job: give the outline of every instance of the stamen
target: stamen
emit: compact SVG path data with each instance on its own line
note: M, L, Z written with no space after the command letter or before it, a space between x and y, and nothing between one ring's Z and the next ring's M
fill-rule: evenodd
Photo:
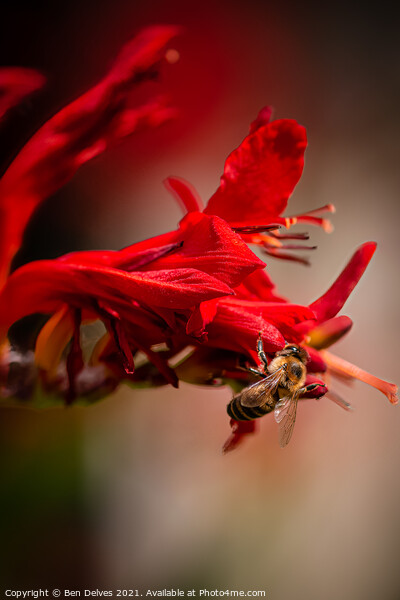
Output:
M141 252L137 252L134 256L128 254L126 260L119 263L118 268L125 270L128 272L138 270L146 265L172 253L182 247L184 242L182 241L177 243L167 244L156 249L146 250Z
M320 213L327 212L334 213L336 210L334 204L328 204L324 206L307 212L303 214L285 218L287 228L298 222L307 222L317 226L321 226L326 233L331 233L333 230L333 225L328 219L324 219L318 216Z
M297 244L283 244L279 247L284 250L313 250L317 249L317 246L309 246Z
M298 262L304 265L309 266L310 264L309 260L292 254L286 253L281 251L281 249L273 248L264 245L264 252L267 254L276 258L278 258L291 261Z
M286 217L284 218L285 222L285 226L288 230L293 224L294 226L297 222L297 217Z
M263 235L261 236L260 237L260 241L263 245L265 248L269 247L273 249L276 248L281 248L283 244L282 243L279 239L275 237L271 237L270 235Z
M331 233L332 232L334 228L331 222L327 219L323 219L318 217L305 215L300 215L296 218L298 222L306 222L314 225L319 226L327 233Z
M286 234L276 233L272 231L268 235L280 240L284 240L288 239L295 240L308 240L310 236L307 232L301 233Z
M308 211L302 215L300 215L305 217L310 216L316 216L320 214L321 213L326 212L335 213L336 209L334 205L332 204L328 204L321 207Z
M261 233L267 231L271 231L276 230L280 228L280 225L276 224L271 224L267 225L251 226L246 226L232 227L233 231L237 232L238 233Z
M321 354L328 366L333 372L336 372L340 375L347 375L364 382L374 387L386 395L389 400L393 405L398 403L397 391L398 389L396 385L382 380L347 361L322 349Z

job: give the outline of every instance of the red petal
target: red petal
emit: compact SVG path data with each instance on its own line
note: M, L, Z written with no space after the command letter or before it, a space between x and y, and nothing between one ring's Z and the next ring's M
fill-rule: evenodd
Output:
M323 322L335 316L341 309L354 288L362 276L374 253L376 248L376 243L372 242L367 242L357 249L350 261L336 280L326 293L310 305L316 316L318 322Z
M121 282L125 282L127 295L132 294L132 298L149 306L170 308L179 310L193 307L203 301L213 298L233 293L231 289L225 284L204 272L196 269L184 268L177 269L129 273L120 272L118 277ZM124 285L119 284L118 292L124 294ZM105 274L105 284L109 275Z
M250 128L250 134L254 133L258 129L263 126L270 122L272 116L273 110L271 106L267 106L262 108L258 114L256 119L251 123Z
M248 421L235 421L231 418L230 423L232 429L232 433L226 441L223 446L222 452L225 454L235 449L239 444L243 442L246 436L255 433L256 429L256 420Z
M241 285L234 290L237 297L241 297L250 300L262 300L268 302L286 302L285 299L275 294L275 285L270 278L266 270L258 269L248 276L246 278Z
M282 348L285 344L285 340L280 330L263 318L262 312L255 307L244 307L237 303L232 305L226 302L218 303L216 315L212 321L207 327L208 339L207 346L223 348L246 354L257 364L258 360L256 349L256 345L259 332L262 331L264 346L266 352L274 353Z
M214 318L217 312L218 304L218 300L211 300L206 302L202 302L193 312L187 323L186 329L187 335L192 335L196 337L200 337L203 332L205 328Z
M285 303L254 301L249 301L236 298L223 298L218 301L218 309L222 311L227 310L239 314L243 312L252 313L278 328L287 340L294 341L302 341L294 327L300 322L312 319L314 315L310 308L304 306Z
M193 267L215 277L231 287L235 287L241 283L243 279L257 269L264 268L265 264L251 251L238 234L234 233L225 221L218 217L210 216L197 212L191 212L184 217L180 224L180 232L176 242L182 241L182 246L174 252L146 266L146 269L163 269Z
M16 105L26 96L37 90L43 86L45 82L45 78L41 74L34 70L25 68L10 67L8 68L0 68L0 120L10 108Z
M135 245L119 251L95 250L76 252L71 253L61 256L57 260L71 264L80 265L94 265L107 266L127 271L133 271L138 270L165 255L177 250L181 245L181 243L171 243L163 245L157 247L158 238L152 238L156 247L147 248L139 251L135 251ZM176 234L175 231L170 233Z
M177 200L184 210L183 212L203 211L203 205L200 197L194 187L182 178L176 177L169 177L164 182L164 184L167 189Z
M318 399L329 391L325 383L320 379L312 375L307 375L305 385L306 386L317 383L319 386L310 391L307 392L300 397L302 398L314 398Z
M0 182L0 210L3 230L0 240L0 286L4 279L12 259L20 244L23 231L30 216L37 205L66 183L81 165L138 128L158 125L172 115L163 103L153 101L133 109L131 105L133 88L146 78L154 75L154 69L163 54L165 45L176 32L176 28L161 26L146 29L125 47L108 74L93 88L59 112L34 135L11 164Z
M103 304L97 304L98 309L104 323L106 323L108 331L113 338L116 346L122 359L122 365L126 374L129 375L134 373L134 362L131 348L126 338L124 329L121 325L121 320L120 316L117 312Z
M269 353L274 353L285 346L285 338L294 341L301 341L302 337L295 330L295 324L305 319L310 319L313 314L308 307L279 303L258 302L242 300L235 298L221 298L216 302L217 310L213 319L206 328L208 336L207 345L213 347L218 347L243 353L251 357L252 361L257 364L258 360L256 349L258 334L261 330L265 351Z
M109 266L128 271L139 270L146 266L146 272L164 269L195 268L217 278L231 287L235 287L247 276L265 265L248 247L243 241L240 236L233 232L227 223L218 217L211 217L198 212L191 212L182 219L179 230L164 234L127 247L119 251L92 251L72 253L58 259L73 264L87 264Z
M163 307L173 309L185 309L193 307L201 302L218 296L231 294L230 288L221 282L205 273L192 269L179 269L168 271L156 271L148 273L129 273L101 266L72 265L58 261L34 261L15 271L8 279L0 297L0 322L3 326L3 336L12 323L29 314L38 313L52 313L59 309L63 303L67 302L78 307L93 305L93 299L102 300L108 303L139 302L151 307Z
M129 381L142 381L141 377L145 374L145 380L149 383L148 377L151 377L152 384L163 385L170 382L174 387L178 387L178 380L176 374L169 366L164 353L152 351L149 346L158 340L151 341L148 336L148 331L136 324L132 327L131 323L122 319L119 324L118 341L113 334L106 346L97 350L98 356L94 357L96 361L104 362L114 371L119 380L128 378ZM133 374L133 360L131 364L130 354L137 349L141 350L149 359L163 377L150 371L149 367L144 365L137 367ZM122 351L125 356L122 361L123 370L121 372L121 340L126 348ZM123 331L123 341L120 336ZM164 341L163 336L158 341ZM128 357L129 363L125 362Z
M152 237L130 245L118 251L116 259L110 266L118 268L122 265L128 270L129 259L147 251L152 251L159 248L173 243L177 243L182 240L179 237L179 230L175 230L170 232L169 232Z
M327 366L321 355L318 351L311 347L310 348L307 344L306 349L309 355L309 360L307 363L307 372L318 373L322 373L327 370Z
M293 120L277 120L260 127L253 133L246 137L239 147L231 153L226 162L220 186L211 198L204 212L222 217L233 226L259 225L280 222L278 218L286 207L287 201L302 173L304 162L304 152L307 144L305 129Z
M134 341L138 346L141 351L146 355L152 364L154 364L159 371L165 378L165 380L176 388L178 387L178 379L174 371L169 365L167 360L161 352L154 352L148 347L148 343L146 337L141 337L138 331L135 331L134 336Z
M309 333L309 339L308 344L318 350L327 348L338 341L340 339L350 330L353 324L352 320L346 316L340 316L326 321L314 328Z

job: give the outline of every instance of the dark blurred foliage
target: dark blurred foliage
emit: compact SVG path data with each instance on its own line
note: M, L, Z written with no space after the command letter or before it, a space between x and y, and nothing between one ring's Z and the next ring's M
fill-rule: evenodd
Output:
M65 413L46 415L3 409L1 422L0 465L2 481L1 492L0 528L2 540L0 554L0 585L2 589L6 587L37 586L83 585L87 581L94 566L89 560L92 555L88 526L88 513L85 503L81 428L76 415Z

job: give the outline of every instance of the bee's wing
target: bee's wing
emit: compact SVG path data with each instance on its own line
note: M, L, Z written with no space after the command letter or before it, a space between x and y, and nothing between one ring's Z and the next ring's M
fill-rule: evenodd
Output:
M241 391L240 402L242 406L251 408L261 406L266 402L268 396L272 394L277 388L282 377L284 367L281 367L273 373L269 375L262 380L253 384Z
M299 394L297 392L291 396L283 397L276 405L274 411L275 420L279 425L279 443L282 448L288 444L292 435L296 417Z

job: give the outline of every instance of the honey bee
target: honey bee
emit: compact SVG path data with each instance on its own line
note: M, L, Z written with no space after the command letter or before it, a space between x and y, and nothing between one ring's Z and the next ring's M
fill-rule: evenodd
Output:
M281 351L277 352L273 360L269 363L263 347L262 337L260 332L257 343L257 351L259 358L263 365L264 373L248 366L247 370L264 378L242 390L239 394L235 395L227 407L227 411L230 417L237 421L252 420L259 418L272 411L279 426L279 443L281 447L285 447L291 439L296 418L298 400L301 395L316 388L319 384L315 383L305 386L306 374L306 364L309 359L309 355L303 348L296 344L287 344Z

